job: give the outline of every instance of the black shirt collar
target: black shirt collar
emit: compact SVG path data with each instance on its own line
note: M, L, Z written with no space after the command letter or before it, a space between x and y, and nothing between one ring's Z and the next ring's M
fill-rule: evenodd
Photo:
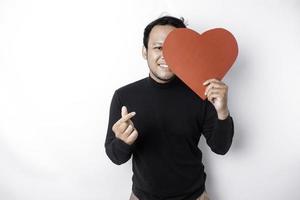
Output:
M162 88L168 88L173 87L179 84L181 81L175 74L170 81L165 83L160 83L153 79L150 75L150 74L149 72L148 79L147 77L149 84L150 82L150 85L155 87Z

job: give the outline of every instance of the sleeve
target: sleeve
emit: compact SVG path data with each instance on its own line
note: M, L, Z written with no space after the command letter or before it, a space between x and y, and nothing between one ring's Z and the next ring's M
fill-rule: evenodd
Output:
M120 165L128 161L130 158L132 154L132 150L133 146L128 144L124 142L120 139L116 137L114 132L112 131L112 127L116 121L118 121L121 117L121 105L117 91L116 90L112 98L110 107L108 124L107 133L105 141L105 150L107 155L112 162L118 165Z
M232 139L234 134L234 126L232 117L229 115L226 119L222 120L218 119L217 112L214 107L213 104L206 99L204 116L202 133L206 139L207 144L208 144L212 151L216 153L216 154L225 155L228 151L232 143Z

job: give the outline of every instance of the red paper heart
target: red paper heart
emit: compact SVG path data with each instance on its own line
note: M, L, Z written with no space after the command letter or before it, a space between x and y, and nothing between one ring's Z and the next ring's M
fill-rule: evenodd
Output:
M166 62L174 74L175 74L197 94L203 99L207 98L204 94L206 86L203 86L203 82L209 79L214 78L221 80L231 67L236 59L238 52L238 48L236 40L230 32L221 28L212 29L207 31L200 35L199 33L187 28L176 28L169 34L164 42L163 49L163 54Z

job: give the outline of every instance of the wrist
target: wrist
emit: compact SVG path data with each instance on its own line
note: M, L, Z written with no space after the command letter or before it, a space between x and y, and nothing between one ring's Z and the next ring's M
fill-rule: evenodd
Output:
M219 120L223 120L227 118L229 116L229 112L228 108L225 109L217 112L218 118Z

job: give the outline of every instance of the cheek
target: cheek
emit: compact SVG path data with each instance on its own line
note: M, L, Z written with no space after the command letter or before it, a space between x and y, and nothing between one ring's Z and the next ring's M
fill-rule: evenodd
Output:
M150 62L155 63L156 63L159 58L159 54L158 54L154 52L153 53L149 53L148 56L148 57L150 61Z

